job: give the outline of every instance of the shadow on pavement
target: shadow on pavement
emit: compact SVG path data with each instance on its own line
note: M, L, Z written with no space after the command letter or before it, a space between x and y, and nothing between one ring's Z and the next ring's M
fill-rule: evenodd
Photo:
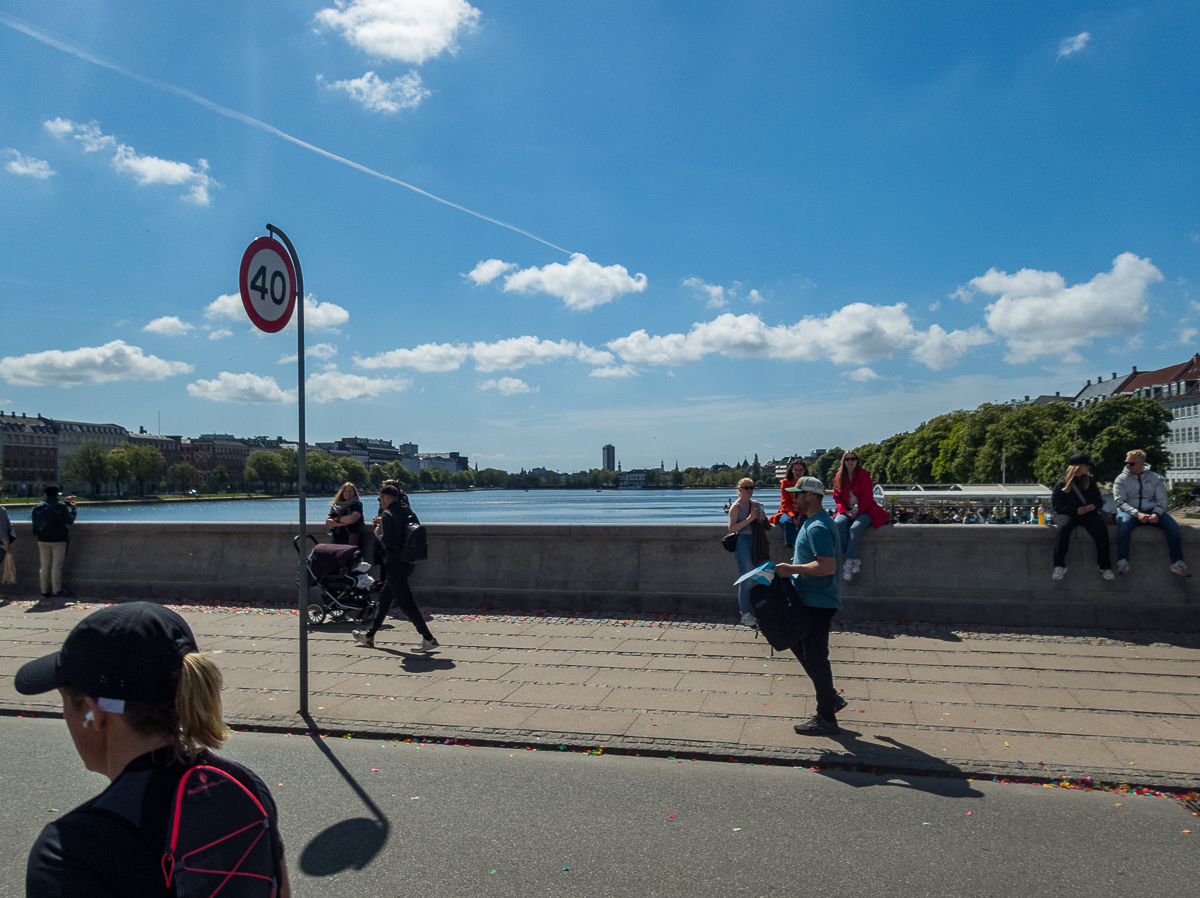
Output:
M865 741L860 734L842 727L840 735L828 738L841 745L843 752L828 751L819 756L817 764L837 765L841 770L822 769L815 772L834 778L856 788L868 786L898 786L955 798L976 798L984 796L964 778L964 772L956 766L888 736L875 737L877 741ZM846 766L857 766L864 772L871 773L873 768L879 768L878 778L845 777Z
M401 658L401 668L406 672L415 673L423 673L442 670L451 670L456 666L453 660L435 655L377 647L377 650Z
M375 819L360 817L345 819L327 828L313 838L305 847L300 858L300 869L310 876L329 876L351 868L360 870L367 866L381 850L386 842L390 831L390 822L363 788L344 766L321 737L320 728L309 714L303 714L303 718L308 725L315 745L364 803Z

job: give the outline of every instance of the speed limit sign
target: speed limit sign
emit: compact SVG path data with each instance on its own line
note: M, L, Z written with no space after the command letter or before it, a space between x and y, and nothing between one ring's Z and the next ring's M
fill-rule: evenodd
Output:
M264 332L273 333L280 331L287 325L295 308L296 298L296 275L289 253L271 237L264 236L256 239L247 247L241 263L239 281L244 308L254 325Z

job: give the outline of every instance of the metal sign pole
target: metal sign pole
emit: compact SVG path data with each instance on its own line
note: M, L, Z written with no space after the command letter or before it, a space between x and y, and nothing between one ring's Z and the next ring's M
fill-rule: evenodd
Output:
M296 274L296 303L298 352L297 357L298 407L298 468L299 530L298 543L300 548L297 577L298 589L299 642L299 671L300 715L308 714L307 608L308 586L305 558L307 546L306 490L305 374L304 309L304 295L302 272L298 256L285 232L268 223L266 229L284 244L292 260Z

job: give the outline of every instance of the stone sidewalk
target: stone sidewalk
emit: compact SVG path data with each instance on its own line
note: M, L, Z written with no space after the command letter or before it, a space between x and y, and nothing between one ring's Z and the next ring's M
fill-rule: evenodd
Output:
M967 631L921 624L853 623L831 637L834 678L848 702L837 738L800 737L791 726L814 712L810 683L791 654L773 656L767 643L745 628L712 620L568 618L521 614L434 612L429 623L444 648L430 656L412 653L415 632L402 617L380 632L374 652L354 645L348 625L326 625L309 631L310 715L323 730L373 736L664 754L680 757L787 761L897 772L1054 779L1070 776L1176 791L1200 789L1200 636L1192 634ZM202 648L216 650L226 680L225 715L232 727L303 731L308 726L298 714L298 616L286 609L240 609L173 605L190 621ZM0 608L0 713L59 713L58 696L20 697L11 678L22 662L56 649L74 623L98 606L86 600L46 610L24 601Z

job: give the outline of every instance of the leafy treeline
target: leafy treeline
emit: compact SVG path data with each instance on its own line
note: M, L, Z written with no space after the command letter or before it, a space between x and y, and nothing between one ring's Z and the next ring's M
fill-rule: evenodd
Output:
M1100 481L1111 481L1120 473L1126 452L1137 447L1145 450L1152 468L1161 474L1168 469L1170 456L1163 445L1169 431L1170 413L1155 401L1146 398L1118 397L1080 409L1062 401L1039 406L986 404L973 411L954 411L925 422L912 432L894 435L880 442L854 447L862 466L870 472L875 483L996 483L1001 481L1001 459L1005 458L1007 482L1052 484L1062 477L1068 457L1079 451L1092 459L1094 473ZM815 461L813 474L830 484L845 451L840 447L829 450Z

